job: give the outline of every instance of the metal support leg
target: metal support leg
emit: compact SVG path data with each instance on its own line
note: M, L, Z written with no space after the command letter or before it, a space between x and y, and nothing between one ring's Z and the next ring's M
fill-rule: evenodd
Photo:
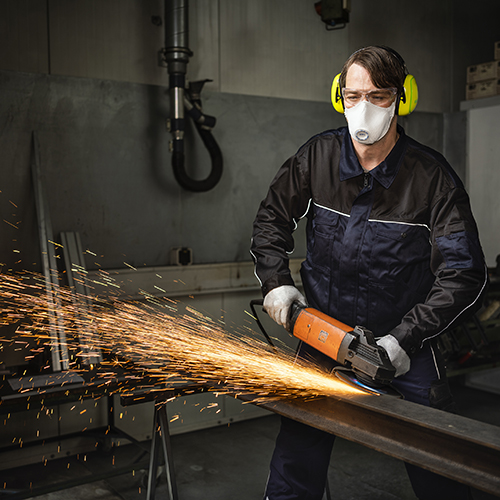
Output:
M158 432L158 425L157 412L155 407L153 427L151 446L150 453L150 458L148 474L147 495L147 500L153 500L155 496L156 484L156 475L158 467L158 456L157 447L159 439Z
M156 487L156 476L158 468L158 445L161 443L164 455L166 476L169 495L170 500L178 500L178 496L176 484L175 470L173 460L173 456L170 439L167 413L165 404L155 405L155 414L150 456L150 461L148 477L147 496L147 500L154 500Z

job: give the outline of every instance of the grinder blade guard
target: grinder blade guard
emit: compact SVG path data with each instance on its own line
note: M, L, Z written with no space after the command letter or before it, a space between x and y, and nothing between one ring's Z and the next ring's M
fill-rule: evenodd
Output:
M364 327L358 326L353 328L315 309L304 306L298 303L294 303L291 308L287 327L290 333L341 364L346 368L339 367L337 375L343 380L353 383L356 379L363 385L376 389L389 385L392 381L396 371L390 361L385 349L378 345L372 332ZM352 371L355 377L351 377L345 369Z

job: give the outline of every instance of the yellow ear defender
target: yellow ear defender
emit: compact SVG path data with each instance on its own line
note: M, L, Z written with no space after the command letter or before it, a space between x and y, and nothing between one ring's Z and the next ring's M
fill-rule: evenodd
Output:
M416 81L413 75L408 74L405 78L403 90L397 110L397 114L400 116L405 116L410 114L416 107L418 100L418 89ZM340 84L340 72L333 80L331 88L331 101L335 110L340 113L344 113L343 101Z
M416 108L418 101L418 88L414 75L408 74L405 78L403 89L403 93L400 99L398 110L398 116L404 116L409 115Z
M331 88L331 101L333 106L336 111L340 113L344 113L343 99L342 97L340 85L340 78L341 74L340 73L335 76Z

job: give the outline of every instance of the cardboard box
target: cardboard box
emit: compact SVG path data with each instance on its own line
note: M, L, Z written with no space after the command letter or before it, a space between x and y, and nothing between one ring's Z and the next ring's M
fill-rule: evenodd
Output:
M500 60L494 61L471 66L467 67L467 83L473 83L500 78Z
M500 41L499 41L495 43L494 50L494 59L496 60L500 60Z
M469 84L467 84L466 89L466 100L470 100L475 99L500 95L500 79L492 79L486 81Z

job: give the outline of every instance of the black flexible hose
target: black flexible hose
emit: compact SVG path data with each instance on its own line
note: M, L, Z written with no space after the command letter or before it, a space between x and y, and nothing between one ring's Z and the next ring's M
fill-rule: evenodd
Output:
M265 337L267 341L274 350L276 350L276 348L274 344L260 321L256 311L255 306L257 305L262 307L263 305L263 299L254 299L250 301L250 307L257 324L262 333Z
M203 180L194 180L186 173L185 166L184 142L182 139L174 142L174 150L172 154L172 164L174 175L180 186L189 191L196 192L202 192L209 191L217 185L221 178L223 170L223 162L222 153L217 143L210 130L205 129L195 121L194 123L202 141L209 153L211 160L211 171L207 178Z

